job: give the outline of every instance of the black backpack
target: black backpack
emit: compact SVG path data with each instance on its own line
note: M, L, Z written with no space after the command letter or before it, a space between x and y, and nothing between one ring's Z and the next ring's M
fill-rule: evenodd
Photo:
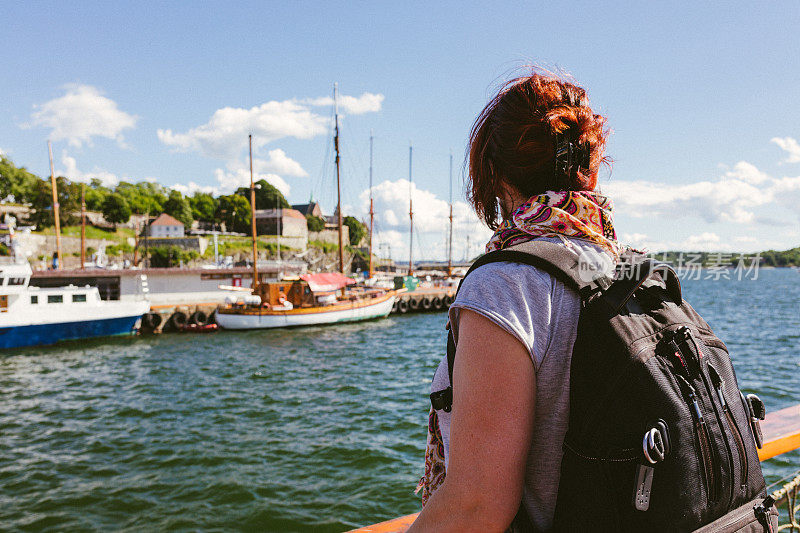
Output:
M563 245L539 240L484 255L473 264L467 274L490 262L513 262L529 264L547 272L578 293L582 302L576 340L571 359L569 422L564 447L554 525L555 531L662 531L745 532L777 531L777 511L767 494L756 448L761 446L758 421L764 418L764 406L755 395L743 396L739 390L727 348L689 304L682 299L679 278L669 266L636 254L626 254L611 276ZM449 410L452 402L452 387L431 394L433 408ZM511 528L513 532L533 529L522 505ZM448 334L448 366L451 382L456 345Z

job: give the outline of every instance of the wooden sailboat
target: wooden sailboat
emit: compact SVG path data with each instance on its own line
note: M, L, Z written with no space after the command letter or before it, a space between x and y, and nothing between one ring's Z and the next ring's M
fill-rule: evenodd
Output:
M253 282L251 290L241 289L251 294L217 309L216 320L221 327L228 329L256 329L325 324L365 320L384 317L390 313L398 294L405 290L386 290L355 286L355 281L345 275L342 223L339 137L338 118L338 90L334 85L335 127L334 143L337 184L337 207L339 250L339 273L305 274L293 279L260 283L257 267L254 182L252 166L252 140L250 140L251 201L253 246Z

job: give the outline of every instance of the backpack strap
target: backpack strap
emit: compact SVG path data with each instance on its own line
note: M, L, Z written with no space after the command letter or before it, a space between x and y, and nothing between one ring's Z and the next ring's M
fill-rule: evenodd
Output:
M540 240L533 240L528 242L502 250L490 252L477 259L471 266L459 284L456 295L467 276L480 267L489 263L506 262L528 264L546 272L580 295L582 300L587 300L595 294L611 285L614 268L613 262L603 260L603 255L579 254L568 248L563 244ZM448 322L447 358L449 386L445 389L430 394L432 408L447 412L451 410L453 398L452 394L453 372L456 348L451 327Z

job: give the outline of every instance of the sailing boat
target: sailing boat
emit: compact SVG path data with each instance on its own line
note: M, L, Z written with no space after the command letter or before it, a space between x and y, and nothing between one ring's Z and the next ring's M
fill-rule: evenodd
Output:
M388 290L354 286L355 280L346 276L344 269L344 247L342 225L340 162L338 117L338 87L334 85L335 129L334 141L337 184L337 206L339 250L339 273L304 274L295 279L261 283L256 265L257 256L255 216L252 217L253 253L253 284L251 293L240 300L219 307L216 312L216 321L222 327L228 329L254 329L298 326L358 321L386 317L391 311L398 295L406 289ZM252 138L250 136L251 212L255 214L255 189L252 164Z

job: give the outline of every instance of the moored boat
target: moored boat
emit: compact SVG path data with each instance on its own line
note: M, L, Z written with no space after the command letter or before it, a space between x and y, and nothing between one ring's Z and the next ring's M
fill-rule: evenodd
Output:
M303 275L296 279L259 284L254 294L244 296L217 309L216 320L221 327L228 329L255 329L300 326L359 321L385 317L390 313L400 290L386 290L363 288L344 289L356 281L337 273Z
M0 349L52 344L60 341L118 335L132 332L136 323L151 307L146 299L131 301L105 301L101 299L97 287L72 285L64 287L44 288L29 286L31 267L26 261L0 265Z

